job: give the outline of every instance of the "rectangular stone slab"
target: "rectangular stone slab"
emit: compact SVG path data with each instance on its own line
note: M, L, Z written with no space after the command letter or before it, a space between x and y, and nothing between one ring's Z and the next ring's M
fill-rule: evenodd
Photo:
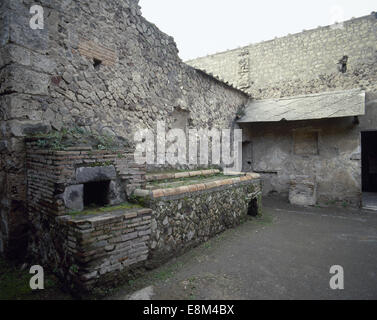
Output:
M76 179L77 183L84 183L97 181L101 181L112 180L116 178L116 171L114 166L103 166L101 167L85 167L77 168L76 171Z

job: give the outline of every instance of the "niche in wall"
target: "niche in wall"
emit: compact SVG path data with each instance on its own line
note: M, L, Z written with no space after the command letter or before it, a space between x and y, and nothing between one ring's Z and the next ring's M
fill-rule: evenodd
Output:
M319 132L316 130L294 130L293 133L293 150L295 155L318 155L319 153Z

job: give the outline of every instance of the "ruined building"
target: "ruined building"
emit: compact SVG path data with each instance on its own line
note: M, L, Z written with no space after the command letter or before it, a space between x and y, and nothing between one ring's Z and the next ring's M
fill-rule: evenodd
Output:
M133 267L153 266L240 222L248 214L260 214L261 182L257 171L263 176L265 193L276 192L290 196L292 202L311 203L330 200L360 202L361 191L376 191L375 177L376 81L376 15L345 22L344 28L326 27L185 63L180 60L174 40L142 17L138 0L78 1L64 0L3 0L0 6L0 254L22 259L27 253L40 264L47 265L65 280L81 289L91 289L101 282L118 282L123 272ZM149 168L134 162L132 139L137 130L147 128L155 130L158 120L166 122L168 128L243 128L244 172L229 177L212 168L170 173L145 172ZM31 28L34 4L43 8L43 28Z
M363 205L368 206L369 197L374 198L372 193L377 191L377 119L377 13L354 19L342 23L306 31L186 62L233 85L251 96L244 113L237 121L244 131L243 144L243 170L259 172L263 177L265 194L277 193L291 199L293 203L310 204L325 204L332 203L360 205L363 199Z
M183 63L178 56L178 50L174 40L142 17L138 0L81 1L42 0L38 1L4 0L0 5L0 120L1 127L0 148L0 254L24 260L26 253L38 263L51 268L67 281L83 289L93 288L100 281L119 281L118 274L134 266L156 265L161 261L181 252L238 223L248 214L258 214L260 202L260 181L257 174L240 174L225 177L216 168L171 174L147 174L146 167L134 162L132 141L136 130L147 128L156 130L156 121L164 121L167 128L233 128L237 111L244 108L248 100L247 94ZM35 4L43 8L43 28L31 28L31 20L37 11L30 10Z

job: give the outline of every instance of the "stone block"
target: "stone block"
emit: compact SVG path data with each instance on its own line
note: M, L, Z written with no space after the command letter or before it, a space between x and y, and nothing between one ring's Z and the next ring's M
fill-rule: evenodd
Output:
M116 178L116 171L114 166L105 166L101 167L83 167L76 169L76 181L79 183L84 183L97 181L101 181L112 180Z
M79 184L81 185L75 185L67 187L66 188L63 195L63 199L66 207L69 209L74 210L81 211L84 209L83 194L83 184Z
M307 206L311 205L315 205L317 201L317 184L314 177L304 176L295 176L291 178L291 186L289 192L289 200L291 204Z
M163 197L164 195L164 194L162 189L157 189L159 190L153 190L153 196L154 198Z

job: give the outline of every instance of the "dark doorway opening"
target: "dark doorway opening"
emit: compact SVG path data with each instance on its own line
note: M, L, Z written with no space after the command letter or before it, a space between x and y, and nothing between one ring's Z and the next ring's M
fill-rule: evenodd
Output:
M84 207L97 207L104 206L108 204L109 204L109 189L110 181L101 181L99 182L93 182L85 183L84 186Z
M250 203L249 201L248 209L248 213L246 213L250 216L255 217L258 215L258 200L256 199L251 199Z
M242 143L242 171L245 172L252 172L253 170L253 156L252 152L253 150L253 146L251 141L247 141Z
M370 131L361 133L362 161L362 192L377 192L377 131Z

